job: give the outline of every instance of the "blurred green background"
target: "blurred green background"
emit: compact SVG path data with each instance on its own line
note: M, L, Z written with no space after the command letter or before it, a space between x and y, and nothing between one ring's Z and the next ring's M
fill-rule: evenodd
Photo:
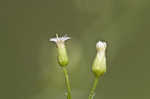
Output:
M107 72L101 79L96 90L96 94L95 99L150 99L150 63L149 59L150 53L150 18L150 0L0 0L0 76L0 99L66 99L65 92L66 93L63 73L56 60L57 56L55 44L48 41L48 39L55 36L55 33L61 34L68 34L72 39L67 42L67 46L70 62L67 68L70 75L73 99L88 99L89 88L90 88L94 78L91 72L91 64L96 54L95 43L100 40L105 40L108 42L107 55Z

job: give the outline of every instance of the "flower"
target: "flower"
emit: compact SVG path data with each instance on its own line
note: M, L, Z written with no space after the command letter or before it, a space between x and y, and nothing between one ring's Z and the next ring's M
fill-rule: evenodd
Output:
M58 52L58 64L59 62L60 66L65 67L63 66L67 66L68 62L68 58L65 45L65 43L64 45L65 41L70 39L71 38L66 36L66 35L62 37L58 37L57 33L55 38L50 38L49 41L55 42L57 46Z
M105 53L107 45L106 42L99 41L99 43L98 41L96 45L97 53L92 66L92 70L96 77L97 76L98 77L102 75L106 72L106 57Z
M57 33L55 38L51 38L48 40L56 43L58 43L62 42L63 43L67 40L72 39L69 37L67 37L67 35L60 37L59 38Z
M97 51L101 50L105 50L107 45L106 42L99 41L98 43L97 41L96 47Z

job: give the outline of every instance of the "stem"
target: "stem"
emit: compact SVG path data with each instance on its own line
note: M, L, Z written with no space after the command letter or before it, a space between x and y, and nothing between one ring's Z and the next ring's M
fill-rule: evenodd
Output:
M71 89L69 79L68 72L66 68L64 66L63 69L65 77L65 81L67 89L67 99L71 99Z
M95 90L98 83L99 78L97 77L96 76L93 84L93 88L92 86L89 96L89 99L93 99L93 98L95 94Z

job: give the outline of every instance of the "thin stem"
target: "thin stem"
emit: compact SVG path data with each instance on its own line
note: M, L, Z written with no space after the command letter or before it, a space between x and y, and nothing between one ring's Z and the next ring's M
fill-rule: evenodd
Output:
M68 72L66 68L64 66L63 69L65 77L65 81L67 89L67 99L71 99L71 89L69 79Z
M89 96L89 99L93 99L93 98L95 94L95 90L98 83L99 78L97 77L96 76L93 84L93 88L92 86Z

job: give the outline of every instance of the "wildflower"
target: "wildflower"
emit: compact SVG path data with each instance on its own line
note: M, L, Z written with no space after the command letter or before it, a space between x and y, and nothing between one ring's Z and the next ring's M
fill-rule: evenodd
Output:
M71 39L71 38L66 36L66 35L62 37L58 37L57 33L55 38L50 38L49 41L55 42L57 46L58 54L58 63L61 65L59 66L65 67L63 66L67 66L68 62L68 58L66 50L65 41Z
M97 53L97 54L95 58L92 66L92 70L96 77L98 77L102 75L106 72L106 57L105 53L107 45L106 42L99 41L99 43L98 41L96 45Z

